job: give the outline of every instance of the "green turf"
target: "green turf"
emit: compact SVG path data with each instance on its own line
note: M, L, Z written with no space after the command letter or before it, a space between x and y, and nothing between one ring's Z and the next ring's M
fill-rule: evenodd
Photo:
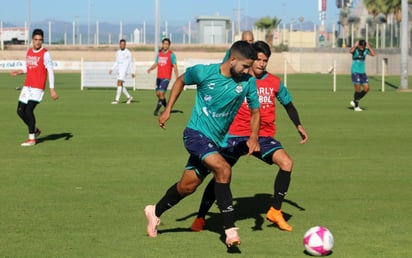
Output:
M207 219L207 229L199 234L188 231L205 185L200 186L197 192L164 214L159 229L161 234L155 239L148 238L145 233L146 220L143 211L144 205L157 202L168 187L179 179L187 158L182 142L182 132L189 117L195 91L183 91L165 131L161 130L153 113L155 98L153 91L133 91L135 101L131 104L110 105L115 90L79 90L80 75L74 74L56 74L56 89L61 98L55 102L50 99L47 91L43 103L36 108L38 125L43 131L37 146L24 148L19 145L26 139L26 128L16 114L18 91L14 88L21 85L24 77L13 78L6 74L0 74L0 109L2 121L0 125L0 257L230 257L234 255L244 257L307 257L303 252L302 238L306 230L315 225L324 225L330 229L336 239L332 257L410 257L412 200L410 164L411 157L412 93L399 93L394 86L399 85L399 77L388 77L386 93L380 92L380 77L370 77L372 89L360 105L367 110L357 113L348 107L353 94L349 76L338 76L338 92L332 93L332 75L290 75L286 80L310 139L306 145L300 145L298 135L282 108L278 112L278 138L295 161L292 182L283 208L294 228L293 232L282 232L265 220L264 216L273 186L273 179L277 169L262 163L251 157L243 157L234 169L232 188L242 243L239 249L227 250L221 239L220 218L217 207L213 207Z

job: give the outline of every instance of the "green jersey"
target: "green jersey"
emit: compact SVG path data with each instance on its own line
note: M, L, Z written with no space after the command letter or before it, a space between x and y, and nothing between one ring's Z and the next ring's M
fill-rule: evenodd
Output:
M224 138L233 119L244 100L246 99L251 109L259 108L259 101L257 92L256 81L252 76L246 75L240 78L225 77L220 72L220 64L213 64L209 65L196 65L188 68L185 73L184 78L185 85L197 85L197 93L194 106L192 112L191 117L188 123L188 127L201 132L218 145L224 147L226 142Z
M370 52L367 48L362 51L358 48L356 48L354 52L352 54L352 63L351 72L354 73L365 73L365 59L368 54L370 54Z

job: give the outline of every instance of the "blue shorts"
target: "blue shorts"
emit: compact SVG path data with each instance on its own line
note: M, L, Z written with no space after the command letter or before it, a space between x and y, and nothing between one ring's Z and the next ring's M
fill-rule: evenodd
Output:
M161 78L157 78L156 81L156 89L154 90L158 91L162 91L166 92L167 91L170 80L169 79Z
M367 73L352 73L352 78L351 76L353 84L357 85L361 85L368 84L368 78L366 74Z
M207 156L211 154L218 153L220 149L216 144L202 133L200 131L194 130L190 128L185 128L183 135L184 146L190 155L187 163L185 169L195 170L198 176L202 179L210 173L206 166L202 162Z
M227 142L228 146L222 149L221 153L229 163L233 166L241 156L246 155L249 151L248 147L246 143L249 137L230 137ZM283 149L281 143L272 137L259 137L260 152L253 153L253 155L268 164L273 164L272 157L273 154L276 150Z

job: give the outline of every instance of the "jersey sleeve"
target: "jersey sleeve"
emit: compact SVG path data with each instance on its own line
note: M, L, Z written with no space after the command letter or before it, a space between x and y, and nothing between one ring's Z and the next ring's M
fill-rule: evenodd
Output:
M177 63L177 59L175 54L173 52L171 55L171 61L172 65L176 65Z
M246 99L250 109L256 109L260 107L259 97L258 97L256 81L255 78L251 78L250 82L249 80L249 85L250 85L248 94L246 95Z
M197 85L200 83L201 79L201 75L203 74L202 67L201 65L196 65L186 69L184 77L184 81L185 85L192 85L196 84Z
M292 102L292 97L285 85L284 86L283 82L280 82L280 86L279 91L276 95L276 97L278 100L282 105L286 105Z
M50 88L54 88L54 71L53 62L50 54L47 50L44 54L44 64L46 68L48 73L49 87Z

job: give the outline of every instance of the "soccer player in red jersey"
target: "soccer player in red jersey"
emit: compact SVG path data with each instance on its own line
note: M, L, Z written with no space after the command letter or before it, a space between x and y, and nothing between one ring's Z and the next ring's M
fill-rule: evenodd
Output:
M36 120L34 114L34 109L42 100L45 89L47 76L48 78L51 98L56 101L59 97L54 88L54 75L52 59L50 53L41 45L43 44L44 32L40 29L34 29L32 35L32 48L29 48L26 55L26 66L21 70L10 71L12 76L16 76L22 74L26 74L25 82L20 94L17 110L18 115L28 127L29 135L28 140L21 144L21 146L32 146L36 144L36 138L41 132L36 126Z
M169 38L164 38L162 41L162 47L155 59L155 63L146 71L149 73L153 70L157 68L156 90L156 95L158 99L156 107L154 113L155 116L157 116L159 111L162 106L166 107L166 97L165 97L168 86L172 76L172 72L173 70L176 78L179 76L178 71L176 55L169 49L171 42Z
M254 62L250 74L256 78L256 81L260 104L261 123L260 127L259 136L260 152L252 154L268 164L276 164L279 168L274 184L274 196L271 206L266 215L268 220L278 225L281 230L291 231L294 229L284 220L281 210L281 206L290 184L293 161L284 149L279 141L274 138L276 131L276 99L282 104L301 137L300 143L303 144L307 142L308 136L300 121L298 113L292 102L292 97L286 87L277 76L272 75L265 70L271 53L270 48L264 41L258 41L253 44L259 57ZM228 140L228 147L222 153L230 164L234 165L241 156L247 154L247 149L246 141L250 133L250 112L246 103L243 103L229 129ZM191 227L192 231L201 231L205 224L205 216L215 200L213 188L214 184L213 178L205 190L197 216Z

